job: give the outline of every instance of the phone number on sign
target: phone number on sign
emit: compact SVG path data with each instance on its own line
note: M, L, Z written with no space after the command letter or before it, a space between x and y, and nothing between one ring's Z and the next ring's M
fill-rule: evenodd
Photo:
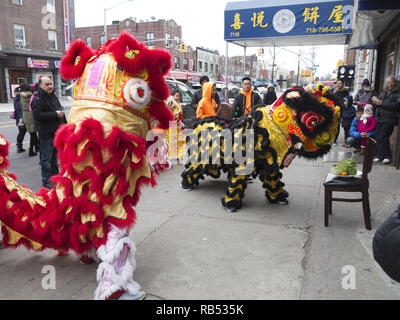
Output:
M334 26L332 27L328 27L310 28L306 28L306 33L321 33L336 32L340 32L344 30L345 29L341 26Z

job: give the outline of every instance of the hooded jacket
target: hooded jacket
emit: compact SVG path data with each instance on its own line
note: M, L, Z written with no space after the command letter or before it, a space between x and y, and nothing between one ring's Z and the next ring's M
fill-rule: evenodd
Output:
M263 103L265 105L272 105L277 99L276 91L275 90L271 92L271 91L268 89L272 87L275 88L272 84L269 84L267 90L268 91L264 94Z
M217 105L213 97L212 96L212 89L214 85L214 83L212 82L208 82L203 85L203 97L200 101L197 108L196 117L202 119L212 116L216 116Z
M203 88L201 88L195 92L192 99L192 104L194 105L198 105L198 104L203 97ZM217 105L220 105L221 103L220 97L217 93L214 98Z
M376 113L376 117L377 123L383 123L395 125L398 123L398 117L400 113L400 83L398 80L395 87L391 92L385 91L380 94L379 99L382 100L382 104L377 107Z
M343 106L339 107L341 108L342 126L344 128L350 128L353 120L356 114L356 110L353 105L353 101L351 96L348 96L344 98L344 101L347 101L347 107L343 102Z
M20 97L21 95L21 100L20 102L22 114L22 118L26 128L29 133L33 133L36 132L36 129L32 112L29 111L29 103L33 92L27 91L24 92L21 92Z

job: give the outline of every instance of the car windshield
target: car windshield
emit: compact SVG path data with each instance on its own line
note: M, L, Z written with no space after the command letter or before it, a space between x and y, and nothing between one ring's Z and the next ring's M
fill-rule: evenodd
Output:
M177 86L180 91L182 95L182 102L185 103L191 103L192 101L192 94L188 88L183 84L177 83Z

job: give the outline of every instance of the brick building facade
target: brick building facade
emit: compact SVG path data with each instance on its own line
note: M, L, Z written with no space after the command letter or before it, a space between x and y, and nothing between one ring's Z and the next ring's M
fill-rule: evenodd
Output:
M179 52L179 46L182 42L182 28L173 20L166 20L162 19L154 21L142 21L138 22L131 18L128 18L122 21L114 21L111 25L107 25L107 29L108 39L117 37L121 32L125 31L131 34L140 42L145 42L148 47L158 47L169 51L172 58L172 69L168 76L184 82L194 82L200 80L201 74L196 71L196 51L192 47L187 45L187 52ZM94 49L97 49L101 44L105 42L104 30L104 26L86 27L76 28L75 33L75 39L81 39Z
M75 23L74 0L2 0L0 4L0 45L0 102L12 101L14 89L24 82L33 83L38 81L41 76L48 76L53 79L56 90L61 94L61 79L59 71L59 63L69 41L65 37L65 30L68 30L70 37L74 34Z

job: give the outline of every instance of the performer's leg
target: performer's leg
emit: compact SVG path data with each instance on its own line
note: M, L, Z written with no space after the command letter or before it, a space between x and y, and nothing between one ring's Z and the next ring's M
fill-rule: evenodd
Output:
M182 179L181 186L184 190L188 191L192 190L194 186L199 185L199 181L200 179L204 179L203 172L203 165L201 164L192 164L186 168L182 173L181 175Z
M284 190L284 183L281 182L282 175L279 171L275 171L261 177L263 183L263 186L266 190L266 197L270 203L277 204L275 203L284 204L288 204L287 196L289 196L288 192Z
M235 175L233 169L228 176L228 181L229 185L226 189L226 193L225 198L222 198L222 204L228 211L233 212L241 208L242 204L242 200L244 197L244 193L247 185L246 180L246 175Z
M102 246L97 250L97 254L102 262L99 266L97 272L97 279L99 283L95 293L95 300L102 300L117 299L124 300L140 300L145 298L145 294L141 289L139 284L133 280L133 274L136 266L136 262L134 257L136 249L134 243L128 236L128 228L121 229L111 224L106 244Z

